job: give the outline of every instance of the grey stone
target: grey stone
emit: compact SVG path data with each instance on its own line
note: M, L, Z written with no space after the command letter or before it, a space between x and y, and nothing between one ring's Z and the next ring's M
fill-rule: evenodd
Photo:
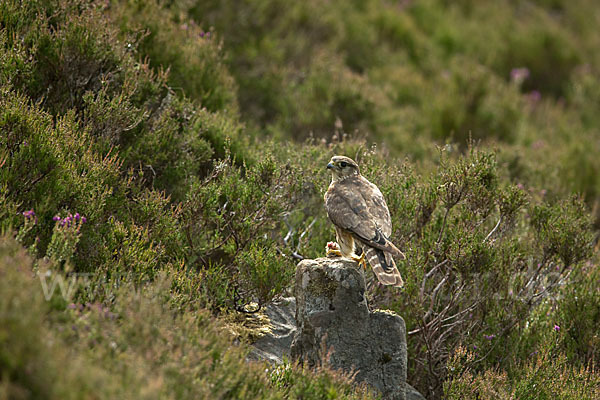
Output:
M424 396L413 387L409 384L407 382L406 387L406 400L426 400Z
M295 319L296 301L295 297L288 297L277 300L265 307L264 313L268 316L270 332L253 343L253 347L251 351L248 355L248 360L264 360L274 364L282 364L284 357L289 359L292 340L296 332L296 323Z
M370 312L365 297L366 288L363 271L353 261L342 258L321 258L314 260L304 260L298 264L296 273L295 292L297 302L296 319L298 328L292 344L291 356L312 367L324 364L336 369L340 369L355 374L356 382L364 382L381 393L384 399L405 399L406 370L407 361L406 332L404 320L396 314L385 311Z

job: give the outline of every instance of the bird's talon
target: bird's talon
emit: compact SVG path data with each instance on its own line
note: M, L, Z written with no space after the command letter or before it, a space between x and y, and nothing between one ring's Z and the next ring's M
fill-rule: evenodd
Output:
M342 257L342 254L337 243L335 242L328 242L326 248L326 256L329 257Z
M341 257L343 256L341 252L338 250L329 250L326 255L329 257Z
M366 265L365 252L363 251L360 257L353 256L352 259L356 262L357 262L360 267L362 264L363 269L366 271L367 266Z

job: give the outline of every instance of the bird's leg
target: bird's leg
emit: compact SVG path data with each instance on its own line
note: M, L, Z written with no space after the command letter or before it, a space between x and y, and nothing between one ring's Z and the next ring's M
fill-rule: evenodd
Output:
M351 257L354 261L358 263L359 267L360 266L362 265L365 271L366 271L367 266L366 265L365 253L364 250L359 258L359 256L353 255Z
M341 257L343 256L339 248L339 245L335 242L328 242L326 248L326 256L329 257L335 257L333 256Z

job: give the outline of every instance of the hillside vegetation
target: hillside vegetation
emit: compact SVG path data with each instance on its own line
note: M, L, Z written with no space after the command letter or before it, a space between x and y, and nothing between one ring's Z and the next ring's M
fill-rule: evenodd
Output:
M347 1L118 0L4 0L0 10L0 398L167 398L294 399L372 398L376 395L352 386L349 377L327 370L310 371L291 362L278 368L244 361L248 346L257 333L246 316L289 290L298 259L320 257L334 234L321 200L330 180L324 165L334 153L356 158L364 175L380 187L388 202L394 227L393 242L408 255L397 263L407 285L402 290L378 286L368 270L369 304L402 314L408 327L409 382L430 399L591 399L600 398L600 300L598 240L600 225L600 6L594 0L460 0Z

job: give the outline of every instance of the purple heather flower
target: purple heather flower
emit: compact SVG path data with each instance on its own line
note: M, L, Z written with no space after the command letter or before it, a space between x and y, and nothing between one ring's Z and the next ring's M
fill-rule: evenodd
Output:
M555 324L553 329L554 329L555 332L559 332L560 330L560 326L559 326Z
M530 73L529 69L525 67L521 67L523 68L513 68L511 71L510 75L511 81L520 84L526 79L529 77Z
M57 215L53 217L53 221L59 221L61 220L60 216Z
M86 218L82 216L81 218L81 222L84 223L86 223L87 219Z
M30 210L26 211L25 211L21 214L24 216L28 219L34 218L35 217L35 213L33 209Z
M80 215L77 211L77 213L75 213L74 217L75 221L78 221L80 219Z
M527 94L527 97L530 103L534 104L538 103L541 99L541 93L537 90L533 90Z
M533 143L532 143L531 147L536 150L544 147L546 143L545 142L544 140L539 140Z
M487 335L484 334L484 338L487 340L493 340L496 336L495 334Z
M199 36L200 34L200 37L204 37L205 33L204 32L200 32Z

